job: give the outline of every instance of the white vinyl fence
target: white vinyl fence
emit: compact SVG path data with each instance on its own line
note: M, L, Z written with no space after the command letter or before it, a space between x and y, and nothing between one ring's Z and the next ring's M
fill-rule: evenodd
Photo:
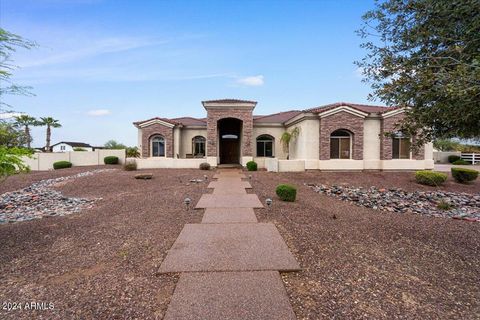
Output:
M59 161L67 161L71 162L73 166L82 166L103 165L105 156L115 156L119 158L119 163L121 164L125 163L126 156L125 149L117 150L103 149L99 149L94 151L76 151L56 153L35 153L32 158L24 157L22 159L25 164L29 166L32 171L49 170L53 169L53 163Z
M462 160L468 161L474 165L476 164L480 164L480 153L462 153L461 156Z

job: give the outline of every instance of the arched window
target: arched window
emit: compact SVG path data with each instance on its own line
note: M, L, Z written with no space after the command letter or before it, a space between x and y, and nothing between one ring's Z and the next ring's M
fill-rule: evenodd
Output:
M396 132L392 137L392 158L395 159L410 159L410 155L411 147L410 138L404 135L400 132Z
M272 136L268 135L262 135L258 137L256 141L257 145L257 157L273 157L274 155L274 139Z
M164 157L165 155L165 140L162 136L158 135L151 137L151 153L152 157Z
M202 136L195 136L192 140L192 153L194 157L204 157L205 155L205 151L206 139Z
M352 136L350 132L346 130L337 130L332 132L330 136L330 159L350 159L352 151L351 140L351 136Z

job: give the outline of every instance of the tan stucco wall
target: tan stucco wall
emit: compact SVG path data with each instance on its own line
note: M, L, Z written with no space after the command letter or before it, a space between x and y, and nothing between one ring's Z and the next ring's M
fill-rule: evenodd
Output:
M319 159L319 127L320 123L318 119L305 119L300 122L293 125L287 128L288 131L290 131L297 127L299 128L299 134L297 138L291 143L290 148L290 159Z
M207 139L207 129L196 129L182 128L180 135L180 139L181 143L179 147L179 150L180 158L185 158L187 153L188 154L192 153L192 139L196 136L202 136ZM208 149L208 143L206 143L206 149Z
M380 142L381 123L381 119L365 119L364 122L363 150L363 154L364 160L380 160L380 148L381 140Z
M286 130L282 127L253 127L253 153L255 158L257 154L256 145L256 141L257 137L266 134L271 136L275 138L274 149L274 156L280 159L286 159L286 154L283 149L281 141L281 136ZM259 159L261 158L256 158Z

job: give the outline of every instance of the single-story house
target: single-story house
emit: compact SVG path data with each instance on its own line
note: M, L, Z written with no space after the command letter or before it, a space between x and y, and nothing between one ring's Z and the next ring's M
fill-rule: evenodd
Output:
M207 162L214 166L221 164L244 164L253 159L260 167L273 171L301 171L307 169L334 170L375 170L428 169L433 168L433 148L431 142L414 151L410 149L411 139L399 133L387 136L385 132L395 132L395 124L404 116L404 109L342 102L301 110L291 110L268 115L254 115L253 111L258 102L232 99L202 101L207 113L206 118L183 117L170 119L158 117L133 123L138 129L138 146L141 153L140 167L193 167L200 162ZM298 135L291 141L288 150L284 148L281 139L283 133L297 131Z
M52 153L53 152L65 152L74 151L75 148L79 148L83 149L87 151L93 151L94 149L92 146L86 143L78 142L67 142L63 141L55 144L51 146Z

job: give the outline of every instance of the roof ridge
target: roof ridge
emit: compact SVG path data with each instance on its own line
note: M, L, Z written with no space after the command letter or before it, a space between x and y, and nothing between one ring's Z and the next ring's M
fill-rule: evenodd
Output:
M302 110L286 110L288 111L283 111L279 112L266 115L257 115L257 119L261 119L261 118L273 116L286 113L293 112L302 112Z

